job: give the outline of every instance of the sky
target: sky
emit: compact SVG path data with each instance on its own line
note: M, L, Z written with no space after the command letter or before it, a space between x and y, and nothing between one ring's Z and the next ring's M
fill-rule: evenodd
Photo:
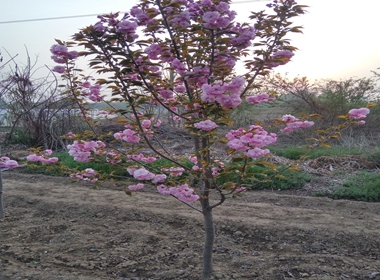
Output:
M276 69L281 74L288 73L289 77L305 76L311 79L347 79L351 77L372 77L371 70L375 70L380 67L380 37L377 29L380 24L378 14L380 3L376 0L349 1L345 0L297 0L299 4L308 5L307 14L298 18L295 24L303 26L303 34L296 34L291 37L293 45L299 49L291 62ZM9 23L2 22L21 20L108 13L120 11L125 12L137 3L137 0L67 0L63 2L54 0L35 0L31 1L19 0L11 0L0 11L0 48L5 62L9 57L6 50L12 55L18 54L16 61L21 65L26 63L26 46L33 61L38 56L38 66L48 65L54 67L54 63L50 60L50 46L55 43L54 39L69 40L71 35L81 28L97 22L97 16L64 19ZM266 5L270 1L258 0L232 0L232 7L239 15L237 19L248 19L249 11L255 11L266 9ZM10 70L6 67L2 72Z

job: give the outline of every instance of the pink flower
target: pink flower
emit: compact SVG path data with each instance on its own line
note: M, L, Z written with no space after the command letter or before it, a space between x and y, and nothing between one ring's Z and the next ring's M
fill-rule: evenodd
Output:
M240 139L234 139L228 142L228 146L232 149L237 150L244 150L248 149Z
M175 16L171 21L170 21L174 27L181 27L185 28L189 26L190 24L190 15L189 11L184 11L176 15Z
M166 99L170 99L173 98L173 92L170 90L161 90L159 93L162 97Z
M47 163L49 164L57 162L59 159L56 157L51 157L53 158L48 158L46 162Z
M185 67L179 59L175 58L172 62L172 66L174 69L179 75L184 76L186 72L186 68Z
M292 51L288 50L280 50L282 51L278 51L273 54L273 58L277 59L278 58L284 58L291 59L294 55L294 53Z
M211 29L222 28L226 28L231 21L231 18L226 17L222 16L219 12L215 11L208 11L204 13L203 17L204 23L205 21L204 26Z
M176 197L180 200L184 202L192 203L199 199L199 196L195 194L194 195L194 190L186 184L184 184L177 187L173 187L169 189L171 195L175 196Z
M135 170L133 173L133 177L138 180L152 180L155 176L155 175L144 168L142 168Z
M144 50L148 55L149 59L156 60L160 59L158 57L161 53L161 47L157 44L152 44Z
M139 184L133 185L128 186L128 189L132 191L137 191L143 188L144 186L145 185L141 183L137 183Z
M194 127L205 131L210 131L216 128L217 127L216 123L210 120L204 120L206 121L202 121L194 124Z
M97 172L94 170L90 168L88 168L83 171L79 172L78 172L74 174L70 174L70 177L73 178L84 181L90 183L94 183L99 180L96 178Z
M196 156L189 156L188 158L192 163L197 164L198 162L198 160Z
M41 158L41 156L37 156L36 154L33 154L29 155L26 157L27 161L34 162L39 162Z
M231 43L233 46L239 49L243 49L248 47L251 45L251 41L255 38L256 34L256 30L253 26L250 26L246 27L236 27L235 30L238 35L236 35L233 39L232 37Z
M155 175L155 176L152 181L153 184L160 183L164 182L166 180L167 176L164 174L159 174Z
M301 121L297 119L293 120L295 121L289 121L285 124L288 125L283 129L279 130L282 132L291 132L298 129L301 129L310 127L314 125L314 122L310 121Z
M93 27L95 31L99 32L103 32L102 33L106 31L106 27L104 26L102 22L97 22Z
M57 44L54 44L50 49L51 53L55 55L64 55L68 52L68 48L65 46Z
M136 28L138 27L137 23L133 21L123 20L125 21L121 21L117 26L117 31L123 33L123 34L132 36L135 40L138 36L135 32L136 32Z
M127 172L131 175L133 176L134 172L138 169L136 168L127 168Z
M173 116L171 117L174 121L178 121L177 122L181 121L181 117L177 116Z
M366 118L366 117L370 112L371 111L367 108L361 108L359 109L351 109L349 112L349 117L355 119L362 119Z
M96 171L91 168L88 168L84 170L83 176L90 177L96 175Z
M66 62L66 61L63 57L54 55L52 57L51 55L51 60L52 58L54 62L61 64L65 64Z
M265 102L273 101L276 99L274 98L270 98L268 94L264 93L265 94L260 94L252 96L248 96L246 99L247 102L254 104L259 104Z
M306 128L310 127L314 125L314 122L310 121L303 121L291 115L287 115L289 114L282 116L282 122L283 120L286 124L286 126L285 128L280 130L282 132L291 132L298 129Z
M11 168L9 169L15 168L19 166L17 162L18 161L12 160L8 157L1 157L0 160L0 168Z
M52 70L54 72L56 72L60 74L64 73L66 69L64 66L60 66L59 65L55 66Z
M171 194L169 188L165 185L162 184L157 186L157 190L160 194L165 195L169 195Z
M47 158L41 155L31 154L26 157L27 161L34 162L40 162L49 164L57 162L59 159L57 157ZM47 150L43 152L47 155L48 153L50 156L49 152L52 150ZM48 151L47 154L45 152Z
M282 117L282 121L289 123L290 122L298 121L299 119L291 115L287 114Z
M138 143L141 139L139 135L136 135L136 132L130 129L126 129L126 130L114 134L115 139L120 140L127 141L125 142L132 143Z
M103 154L104 152L103 148L105 147L105 143L101 141L91 141L87 142L82 140L79 141L75 140L72 145L67 146L69 150L69 155L73 156L75 161L82 162L88 162L92 160L92 156L91 158L92 153L95 154Z
M141 124L143 126L141 127L148 128L151 126L151 121L149 120L143 120Z
M259 158L265 156L265 155L270 153L271 152L267 149L261 149L256 147L256 148L248 150L245 154L249 157L254 158Z
M47 156L50 156L52 154L52 150L48 149L42 152Z
M287 64L294 55L294 53L289 50L282 50L274 53L272 57L273 61L271 61L267 64L271 68L286 64L286 62Z

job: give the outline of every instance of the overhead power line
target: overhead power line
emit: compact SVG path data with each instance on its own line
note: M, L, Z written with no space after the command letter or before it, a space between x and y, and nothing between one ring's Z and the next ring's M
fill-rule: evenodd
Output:
M77 15L71 16L69 16L54 17L46 18L39 18L33 19L17 20L0 22L0 24L18 23L25 22L41 21L52 20L66 19L75 18L79 18L97 16L105 13L99 13L97 14Z
M66 16L54 17L44 18L28 19L20 20L4 21L0 22L0 24L23 23L24 22L46 21L49 20L58 20L62 19L79 18L88 17L97 16L105 13L99 13L97 14L75 15L71 16ZM231 5L238 4L248 3L259 2L266 2L271 0L241 0L243 1L238 1L231 3ZM126 12L122 12L120 13L124 13Z

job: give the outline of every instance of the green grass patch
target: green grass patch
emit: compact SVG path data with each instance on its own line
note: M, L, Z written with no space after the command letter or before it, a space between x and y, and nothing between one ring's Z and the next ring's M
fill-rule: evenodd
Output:
M286 166L280 166L275 169L270 167L266 167L255 165L256 166L249 167L243 179L240 183L240 185L252 190L261 190L265 189L278 190L297 189L302 187L308 182L312 180L315 176L299 171L292 171ZM231 165L226 168L230 169L228 170L224 177L221 177L216 180L218 185L221 185L228 182L238 183L239 178L238 173L233 171L239 170L240 167L236 165Z
M224 176L216 178L216 183L220 186L227 182L237 183L250 189L269 189L282 190L300 188L307 182L311 180L314 176L298 171L291 171L285 166L280 166L275 169L267 166L263 166L255 164L248 168L246 174L241 182L239 182L239 175L235 172L241 168L241 163L234 162L226 164L227 173L224 173ZM117 179L117 177L124 178L130 176L126 169L124 164L111 165L106 162L90 162L86 163L80 162L76 162L67 152L57 152L52 155L60 158L57 163L47 165L40 163L29 163L24 170L28 173L36 173L55 176L67 176L73 173L84 170L87 168L92 168L101 174L105 174L105 179L110 178ZM146 164L148 169L155 173L161 173L161 168L169 168L176 165L170 161L162 158L154 162ZM190 168L194 165L187 158L179 159L180 163ZM180 181L185 178L181 176L176 179Z
M117 164L112 165L106 162L107 161L101 162L96 161L88 162L87 163L74 161L73 157L66 152L55 152L52 156L60 158L58 162L53 164L29 163L25 169L25 173L36 173L55 176L67 176L73 173L84 170L88 168L91 168L107 177L121 176L122 177L130 177L130 176L126 169Z
M26 166L26 167L22 169L23 172L33 174L40 174L54 176L68 176L72 173L73 173L70 169L63 165L59 162L51 164L43 164L39 162L29 162Z
M67 153L65 152L61 152L57 153L54 153L53 156L55 156L59 158L59 162L63 165L71 169L75 169L79 171L85 170L87 168L91 168L101 173L105 174L109 174L113 173L116 175L122 176L127 174L127 172L123 168L122 171L116 163L116 165L112 165L106 162L107 161L101 162L96 161L86 162L78 162L74 160L74 158Z
M317 158L321 156L338 156L357 155L361 155L364 153L358 149L351 149L339 146L334 146L331 148L324 148L310 149L306 147L302 147L290 146L286 147L274 146L270 147L271 152L279 156L287 158L293 160L300 160L304 155L308 159L313 159Z
M372 202L380 202L380 173L371 173L363 171L359 173L350 177L350 179L343 183L342 186L333 191L333 192L330 196L334 199L347 199L363 201Z

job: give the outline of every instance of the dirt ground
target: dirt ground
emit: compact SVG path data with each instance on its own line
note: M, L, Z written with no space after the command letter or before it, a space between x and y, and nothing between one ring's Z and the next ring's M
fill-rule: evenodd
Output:
M80 183L71 183L65 178L26 174L13 171L3 172L5 217L0 223L0 280L79 280L114 279L122 280L163 279L200 279L203 235L202 215L173 199L148 190L129 197L121 190L109 188L96 190ZM246 193L243 197L228 201L214 211L217 235L214 250L214 279L380 279L380 204L331 199L291 193L260 191Z

